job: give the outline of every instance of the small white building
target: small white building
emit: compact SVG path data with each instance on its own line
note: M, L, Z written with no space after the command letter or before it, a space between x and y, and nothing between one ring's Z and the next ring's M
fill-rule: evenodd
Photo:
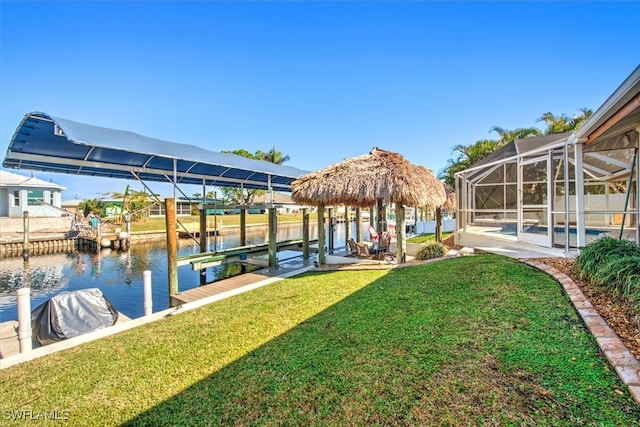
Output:
M60 217L67 214L61 207L61 193L65 188L57 184L39 179L32 176L25 176L0 169L0 217L22 217L24 211L28 211L30 217Z

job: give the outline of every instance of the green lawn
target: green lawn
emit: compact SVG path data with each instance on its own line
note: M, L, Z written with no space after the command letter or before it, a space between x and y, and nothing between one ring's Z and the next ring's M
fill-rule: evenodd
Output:
M407 243L424 243L435 242L435 233L424 233L426 234L421 234L407 239ZM444 232L443 231L442 236L443 239L454 233L452 232Z
M639 425L640 410L604 358L556 281L543 273L518 261L493 255L477 255L395 270L314 272L287 279L229 299L91 343L0 371L1 410L69 411L69 425L433 425Z

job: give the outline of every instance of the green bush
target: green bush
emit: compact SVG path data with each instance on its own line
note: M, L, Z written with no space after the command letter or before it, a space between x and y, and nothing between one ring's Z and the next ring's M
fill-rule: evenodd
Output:
M416 258L423 260L437 258L443 256L445 252L445 248L443 244L437 242L433 242L424 245L420 249L416 254Z
M640 245L633 241L624 239L619 239L611 237L603 237L593 242L582 249L581 254L577 257L575 265L577 272L582 279L594 280L594 276L601 265L609 261L629 256L640 256Z
M640 302L640 256L626 256L619 258L615 258L602 263L593 276L592 281L593 284L612 289L636 302Z
M588 280L593 284L618 293L628 298L633 304L640 305L640 245L633 241L607 237L598 240L585 247L576 261L576 270L580 277Z

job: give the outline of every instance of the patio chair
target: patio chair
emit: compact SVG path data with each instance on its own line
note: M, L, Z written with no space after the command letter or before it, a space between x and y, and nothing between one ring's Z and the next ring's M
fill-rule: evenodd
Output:
M389 250L391 238L389 234L390 233L384 233L384 231L381 237L380 236L379 242L376 248L375 249L376 254L376 258L380 259L384 259Z
M390 239L396 238L397 237L396 228L395 224L388 224L387 227L387 232L389 236Z
M357 244L356 242L357 248L357 256L360 258L371 258L371 254L369 250L369 248L365 243L359 242Z
M348 239L347 243L350 250L350 255L348 256L358 255L358 248L357 244L353 238L349 238L351 239Z
M375 242L378 241L379 237L379 235L376 230L371 225L368 226L368 231L370 235L370 240L371 242Z

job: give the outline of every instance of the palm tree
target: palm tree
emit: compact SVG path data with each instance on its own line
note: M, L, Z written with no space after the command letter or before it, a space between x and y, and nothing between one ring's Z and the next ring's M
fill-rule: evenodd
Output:
M222 197L226 202L247 205L253 203L255 197L266 193L266 190L244 189L229 187L221 187ZM257 151L253 154L244 149L233 150L222 152L236 154L245 157L260 160L268 161L277 164L281 164L291 159L290 157L276 150L273 146L267 153L260 150Z
M539 129L531 127L532 128L517 128L512 130L508 130L498 126L495 126L490 129L490 132L494 131L497 132L500 137L499 142L498 140L499 147L503 146L517 139L522 139L534 136L540 136L541 132Z
M451 152L458 154L457 158L448 160L448 166L439 173L439 178L443 179L445 182L453 188L455 188L455 173L462 171L470 167L498 149L500 145L499 141L485 139L474 142L476 143L467 146L461 145L456 145Z
M289 156L282 153L283 152L276 151L275 146L274 146L266 153L262 151L258 150L255 154L258 159L268 161L272 163L279 164L279 165L285 162L290 160Z
M544 132L545 135L556 134L575 131L580 128L585 121L593 114L592 110L585 108L580 110L582 114L574 115L572 119L563 114L556 116L550 112L545 113L537 120L538 122L542 121L546 123L547 128Z

